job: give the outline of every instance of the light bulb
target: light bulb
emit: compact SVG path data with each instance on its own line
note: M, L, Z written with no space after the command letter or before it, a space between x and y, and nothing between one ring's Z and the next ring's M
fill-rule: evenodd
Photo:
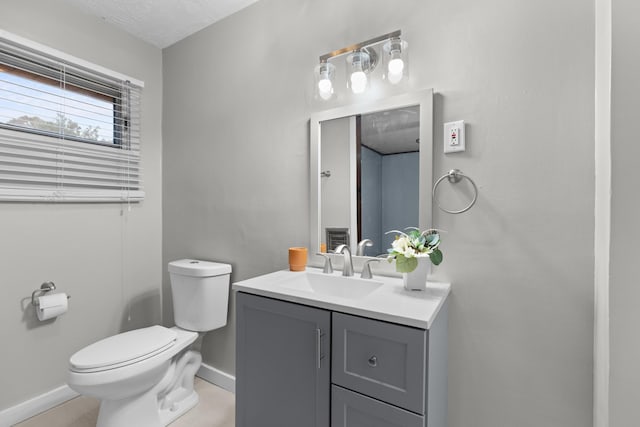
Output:
M330 99L333 95L333 79L335 72L335 67L331 64L327 62L321 62L315 69L316 77L317 93L320 98L324 100Z
M394 58L389 61L388 66L388 70L389 74L398 74L402 75L404 67L404 63L402 59L403 58Z
M367 78L366 74L362 71L355 71L350 75L352 93L359 94L365 92L367 82Z
M349 78L348 84L354 94L360 94L366 91L368 80L366 72L370 70L370 56L366 51L362 50L352 52L354 53L347 58L347 63L352 73L348 74Z
M398 73L393 73L389 72L387 76L388 81L392 84L396 84L400 82L402 80L403 76L402 72Z
M318 81L318 91L321 98L325 100L328 100L331 96L333 92L333 89L331 80L327 77L323 78Z
M387 55L387 80L392 84L397 84L404 78L406 54L407 43L398 37L394 37L387 42L383 48Z

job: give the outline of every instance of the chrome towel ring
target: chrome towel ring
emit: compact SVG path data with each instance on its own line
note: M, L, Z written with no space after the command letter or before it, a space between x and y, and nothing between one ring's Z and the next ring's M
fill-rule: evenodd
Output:
M441 210L447 213L454 214L458 214L463 213L469 210L476 203L478 195L478 189L474 181L468 176L458 169L451 169L448 173L439 178L435 183L433 188L432 195L433 199ZM472 184L474 191L474 195L472 200L469 205L462 209L458 210L449 210L442 207L436 197L436 190L438 186L446 177L450 183L455 184L459 182L464 178L468 180Z

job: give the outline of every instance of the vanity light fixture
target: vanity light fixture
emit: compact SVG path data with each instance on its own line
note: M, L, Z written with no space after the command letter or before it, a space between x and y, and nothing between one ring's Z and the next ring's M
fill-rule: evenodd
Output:
M387 71L382 76L392 84L396 84L402 81L407 75L407 42L401 39L401 30L390 33L330 52L319 57L320 62L315 69L315 77L317 94L322 100L327 100L333 97L335 87L334 80L336 67L329 61L336 57L347 54L346 63L346 70L347 86L355 94L364 93L369 86L370 74L375 68L379 61L380 55L383 56Z

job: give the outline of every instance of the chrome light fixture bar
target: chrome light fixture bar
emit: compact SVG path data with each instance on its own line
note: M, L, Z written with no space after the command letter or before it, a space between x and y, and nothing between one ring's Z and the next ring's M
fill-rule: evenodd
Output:
M391 84L397 84L407 76L407 42L401 39L401 30L392 32L324 54L319 57L319 64L315 69L315 75L317 95L324 100L330 99L334 94L334 80L336 67L330 62L333 58L347 54L346 62L347 78L347 85L354 94L360 94L366 91L369 81L368 74L376 68L382 54L384 62L387 66L387 71L384 76ZM374 46L385 42L379 54Z

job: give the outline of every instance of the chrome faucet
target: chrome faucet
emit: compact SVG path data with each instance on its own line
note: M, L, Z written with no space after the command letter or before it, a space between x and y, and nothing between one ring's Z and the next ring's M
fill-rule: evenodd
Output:
M361 278L366 279L372 279L373 276L372 273L370 264L376 262L380 262L380 258L370 258L372 259L367 259L364 264L361 274Z
M359 256L363 256L364 254L365 246L368 247L374 246L372 240L368 239L364 239L359 242L357 246L356 255Z
M336 254L343 253L344 255L344 263L342 275L345 276L353 276L353 266L351 253L349 247L343 244L336 247L335 252Z
M315 254L324 257L325 261L323 269L323 273L327 274L331 274L333 273L333 269L331 260L330 256L326 253L323 253L319 252Z

